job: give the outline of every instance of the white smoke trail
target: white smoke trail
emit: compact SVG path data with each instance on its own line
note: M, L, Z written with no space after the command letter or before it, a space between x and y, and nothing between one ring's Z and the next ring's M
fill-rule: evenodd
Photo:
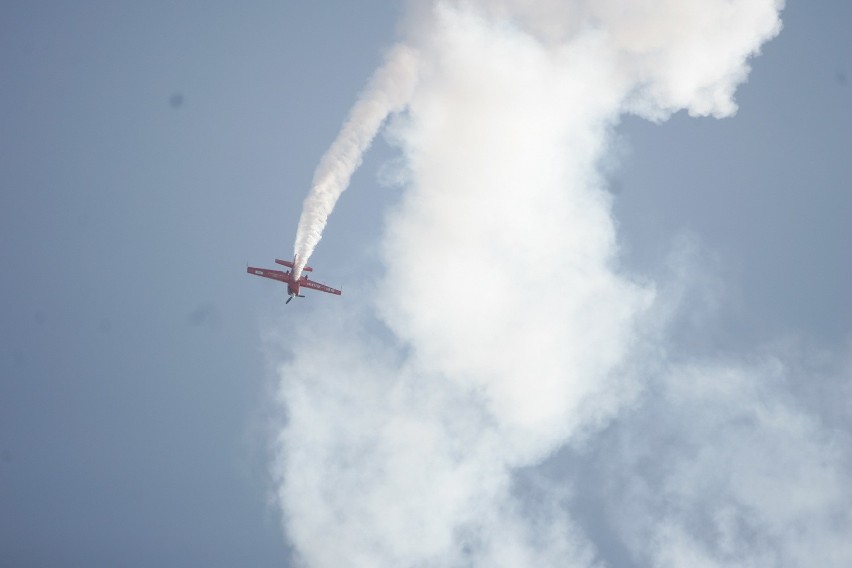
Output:
M596 566L608 551L574 505L579 497L601 495L595 504L608 515L626 556L619 565L783 565L785 550L803 559L814 547L829 547L813 558L837 559L848 553L841 537L852 524L848 512L829 503L850 504L849 491L843 487L843 454L759 371L700 364L670 365L657 316L666 300L651 284L635 282L617 269L618 250L608 194L601 189L597 167L607 150L607 134L622 112L635 112L657 120L683 107L693 114L724 116L736 111L731 95L747 73L747 59L780 30L780 2L769 0L610 0L531 3L525 0L418 3L409 31L417 52L418 82L408 101L408 115L392 125L406 160L410 186L389 220L383 240L384 275L378 309L368 314L317 316L313 326L287 331L294 357L279 366L281 399L288 414L276 443L276 488L287 534L304 565L314 567L469 566L473 567ZM553 481L535 467L567 445L584 443L603 464L576 466L577 475ZM793 494L800 483L823 487L781 507L760 485L768 480L779 495ZM390 341L369 330L376 312L394 338ZM808 457L814 467L791 467L798 454ZM656 424L662 414L672 417L665 429ZM752 459L730 469L731 458ZM724 506L704 507L716 495Z
M315 172L311 188L305 200L297 231L294 247L294 254L297 258L294 276L298 278L320 239L328 218L341 194L348 186L351 176L361 163L364 151L368 148L380 127L389 114L402 110L412 94L416 80L416 55L410 47L399 45L391 50L384 65L376 71L358 101L351 110L348 118L337 137L321 160Z

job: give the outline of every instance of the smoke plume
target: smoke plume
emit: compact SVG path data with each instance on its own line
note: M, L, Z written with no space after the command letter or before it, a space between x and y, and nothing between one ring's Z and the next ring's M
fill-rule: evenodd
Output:
M843 536L851 529L848 454L787 392L796 375L780 358L761 363L681 361L669 351L668 322L674 317L667 285L625 273L619 266L619 247L610 203L599 169L609 150L609 135L624 112L660 120L683 108L693 115L728 116L735 112L734 90L747 76L749 58L780 30L780 0L577 0L573 1L471 0L414 4L405 25L408 42L376 76L319 169L299 229L296 253L307 260L331 208L388 112L399 112L388 126L404 158L405 192L389 214L382 239L378 305L357 299L316 314L312 326L287 331L292 354L279 364L279 397L287 415L275 441L273 472L286 533L301 564L313 567L487 567L803 565L839 565L852 554Z
M400 45L391 50L384 65L376 71L365 90L351 110L347 120L334 142L322 158L315 172L310 192L305 199L296 235L294 254L297 259L294 275L297 280L320 239L328 218L341 194L348 186L351 176L361 163L364 151L368 148L380 127L389 114L400 111L410 98L416 79L416 55L410 47Z

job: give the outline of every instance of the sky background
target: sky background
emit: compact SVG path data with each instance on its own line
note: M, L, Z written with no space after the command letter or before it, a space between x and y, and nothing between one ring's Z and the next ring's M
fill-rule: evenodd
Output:
M212 3L2 2L0 15L0 263L0 564L7 566L287 565L290 553L273 500L267 451L275 409L270 402L276 376L263 341L270 328L296 327L322 340L323 328L310 329L315 310L366 301L381 269L376 252L385 213L400 191L377 182L383 164L397 153L379 138L341 200L311 261L318 280L345 290L341 299L313 294L284 308L284 288L245 274L245 265L272 266L272 258L290 256L298 216L315 167L367 79L395 39L401 8L396 2L359 2L294 2ZM695 354L744 354L774 343L792 342L815 358L842 358L849 353L852 279L852 111L848 1L790 2L782 15L784 29L753 61L749 81L737 90L738 115L724 120L677 115L661 125L629 116L616 129L617 150L608 171L624 266L653 278L664 273L678 247L691 247L715 277L697 286L697 294L718 299L711 313L698 311L680 321L682 349Z

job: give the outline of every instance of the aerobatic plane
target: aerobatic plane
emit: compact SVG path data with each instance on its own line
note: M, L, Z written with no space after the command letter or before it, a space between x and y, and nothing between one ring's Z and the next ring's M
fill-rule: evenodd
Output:
M307 266L304 267L302 276L297 280L293 278L293 272L295 261L290 261L275 259L275 263L288 267L290 270L284 271L251 267L247 267L247 272L259 276L283 282L287 284L287 292L289 297L285 303L288 304L295 297L303 298L304 296L299 293L302 287L337 295L341 295L341 291L312 280L303 272L311 272L313 269Z

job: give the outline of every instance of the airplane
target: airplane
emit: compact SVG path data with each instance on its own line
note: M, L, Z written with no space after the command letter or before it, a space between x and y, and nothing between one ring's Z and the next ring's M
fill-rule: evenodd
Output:
M286 283L287 287L288 298L285 304L289 304L294 297L304 298L299 292L301 287L312 289L336 295L342 295L341 291L330 287L315 281L310 280L308 276L304 273L297 281L292 276L296 258L293 262L279 259L275 259L275 263L288 267L291 270L285 271L248 267L246 268L248 273ZM314 270L310 267L305 265L302 272L310 272Z

